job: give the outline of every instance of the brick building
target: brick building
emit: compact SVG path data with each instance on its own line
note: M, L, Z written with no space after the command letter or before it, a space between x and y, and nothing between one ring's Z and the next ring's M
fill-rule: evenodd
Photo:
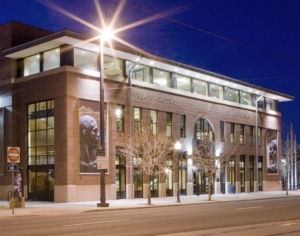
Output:
M208 184L206 176L195 168L189 156L192 152L193 141L206 135L212 139L218 152L222 153L222 145L225 140L238 144L242 154L227 168L221 167L212 184L215 193L232 193L281 190L281 183L279 161L281 122L279 103L293 100L292 96L260 87L218 74L148 54L142 54L132 49L115 44L114 49L104 46L104 65L105 143L107 152L106 199L113 199L146 197L147 182L143 180L143 174L133 166L130 170L129 159L121 160L117 151L121 134L142 123L151 126L152 130L165 130L166 134L182 144L179 167L171 160L172 171L167 173L157 173L150 178L151 192L153 197L161 197L174 196L177 190L176 173L179 177L181 195L195 195L195 185L199 184L201 193L206 193ZM65 202L99 200L99 176L95 151L98 139L100 87L99 80L99 47L98 42L89 41L87 36L66 30L54 33L41 29L14 22L10 22L0 26L0 94L0 199L6 199L8 191L12 190L12 171L8 171L7 147L20 147L20 170L13 173L22 180L15 184L15 194L23 195L26 199Z

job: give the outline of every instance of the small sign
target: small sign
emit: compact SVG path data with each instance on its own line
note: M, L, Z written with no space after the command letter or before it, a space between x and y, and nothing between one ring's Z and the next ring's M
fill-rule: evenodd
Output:
M20 148L18 147L7 147L7 162L10 163L20 163Z
M108 170L109 168L109 162L107 157L103 156L97 156L97 169L104 169Z
M8 171L19 171L19 166L17 165L8 165L7 168Z

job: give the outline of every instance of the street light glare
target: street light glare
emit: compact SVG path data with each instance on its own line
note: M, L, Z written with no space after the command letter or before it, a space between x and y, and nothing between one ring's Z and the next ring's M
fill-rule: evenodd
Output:
M101 39L105 41L108 40L112 39L114 34L114 33L110 28L106 28L102 30L101 33Z

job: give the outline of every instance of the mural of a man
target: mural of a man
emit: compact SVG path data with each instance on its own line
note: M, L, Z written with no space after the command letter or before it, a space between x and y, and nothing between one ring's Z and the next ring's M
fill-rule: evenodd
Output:
M275 139L271 141L269 145L269 164L267 168L267 172L270 173L277 173L277 140Z
M92 116L88 115L83 115L79 118L80 142L80 154L81 172L90 172L97 167L97 163L96 150L99 144L99 139L98 128L96 120Z

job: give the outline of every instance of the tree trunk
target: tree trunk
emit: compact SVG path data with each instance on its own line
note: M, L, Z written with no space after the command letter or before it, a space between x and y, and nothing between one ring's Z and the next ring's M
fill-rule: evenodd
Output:
M208 179L208 201L211 201L211 176L209 176Z
M151 187L149 182L148 189L148 195L147 193L148 201L148 205L151 205Z

